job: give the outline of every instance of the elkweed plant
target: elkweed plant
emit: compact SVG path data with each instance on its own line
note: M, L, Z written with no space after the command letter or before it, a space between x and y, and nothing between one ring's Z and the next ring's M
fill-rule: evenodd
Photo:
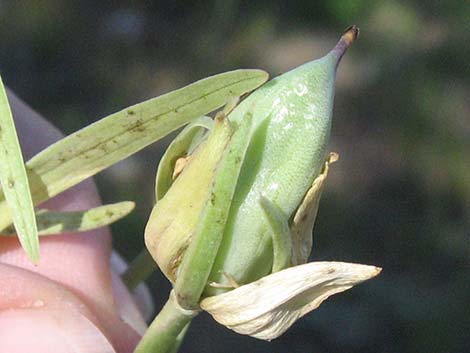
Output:
M312 248L312 233L321 195L331 165L339 156L335 153L326 153L331 127L336 69L344 53L358 35L358 27L352 26L346 30L336 45L326 56L303 65L267 82L268 75L260 70L237 70L209 77L177 90L117 112L53 144L24 164L3 85L0 94L0 174L2 189L0 196L0 227L3 235L17 236L32 262L39 260L39 235L86 230L106 225L128 214L135 205L131 202L123 202L77 212L53 212L35 209L35 205L52 197L185 125L183 129L168 147L158 167L155 186L156 201L145 229L146 250L131 264L123 278L130 288L152 272L156 263L173 285L168 301L149 327L135 352L176 352L192 319L202 310L208 312L216 321L238 333L269 341L281 335L298 319L316 308L327 298L377 275L381 269L373 266L339 262L307 262ZM206 114L225 106L213 119ZM240 102L239 97L255 90Z

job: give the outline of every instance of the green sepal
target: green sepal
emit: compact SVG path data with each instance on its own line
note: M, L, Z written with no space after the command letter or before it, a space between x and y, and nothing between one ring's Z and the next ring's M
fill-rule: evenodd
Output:
M209 194L215 171L222 158L233 132L232 128L227 119L216 119L213 128L208 136L194 152L181 174L175 179L172 185L163 198L154 205L145 230L145 244L161 270L170 281L174 282L176 278L176 271L181 261L183 255L193 236L203 208Z
M177 159L183 157L184 157L192 153L205 137L205 131L210 130L213 124L213 120L208 117L204 116L199 118L184 128L171 143L166 150L159 163L156 175L155 187L156 201L162 199L165 194L173 183L173 173Z
M288 216L283 212L281 208L262 195L260 198L260 205L266 217L272 235L273 255L273 262L272 271L273 273L289 267L291 263L292 251L292 247L291 234L288 223Z
M252 127L252 113L248 110L243 121L237 126L229 144L226 149L222 158L215 171L209 197L206 201L190 244L189 245L178 268L177 278L174 287L178 302L184 309L192 309L197 308L200 299L207 285L207 281L211 272L220 245L223 237L226 224L240 172L251 137Z

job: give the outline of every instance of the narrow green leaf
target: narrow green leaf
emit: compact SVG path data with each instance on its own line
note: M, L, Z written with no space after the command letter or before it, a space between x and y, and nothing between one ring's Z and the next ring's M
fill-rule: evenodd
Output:
M126 201L117 203L105 205L83 211L57 212L53 211L41 210L37 211L36 217L39 235L46 235L66 233L77 232L82 232L106 226L124 217L134 209L136 203L129 201ZM3 231L2 235L10 236L15 234L15 229L10 226Z
M11 216L19 237L20 243L31 261L36 264L39 259L39 242L33 203L27 176L19 143L13 119L3 83L0 77L0 179L4 194L5 199L4 206L8 211Z
M224 105L229 98L249 92L259 86L267 80L268 76L263 70L236 70L206 78L182 88L125 109L109 116L55 143L31 159L26 165L34 204L37 204L48 199L158 140L199 116L204 115ZM11 224L11 216L4 202L0 202L0 230Z

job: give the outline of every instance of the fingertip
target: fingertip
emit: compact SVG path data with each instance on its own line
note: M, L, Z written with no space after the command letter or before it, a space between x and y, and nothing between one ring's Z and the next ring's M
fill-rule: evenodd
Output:
M11 310L0 312L0 352L19 353L27 352L46 353L72 352L83 353L116 353L112 345L98 328L89 320L79 312L71 310L68 312L46 309L31 309Z

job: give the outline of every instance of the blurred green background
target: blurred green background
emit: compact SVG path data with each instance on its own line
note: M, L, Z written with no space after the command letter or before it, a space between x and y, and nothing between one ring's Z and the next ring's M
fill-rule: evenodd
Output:
M237 335L218 325L204 314L196 319L182 348L182 352L303 352L463 352L470 329L469 311L470 287L470 107L469 63L470 6L468 1L366 1L362 0L296 1L165 1L101 2L91 1L28 0L24 1L0 1L0 70L6 84L67 134L119 109L179 87L212 74L236 68L263 68L273 76L326 53L335 43L344 28L352 24L360 25L361 36L344 58L338 73L331 150L340 153L340 161L334 165L320 209L315 231L312 259L346 261L378 265L384 268L380 276L326 302L317 310L298 322L282 337L269 343ZM105 203L134 199L138 207L131 216L113 226L115 248L128 259L132 259L143 245L143 231L152 203L154 172L168 138L99 174L96 179ZM166 299L169 285L158 272L148 281L159 308Z

